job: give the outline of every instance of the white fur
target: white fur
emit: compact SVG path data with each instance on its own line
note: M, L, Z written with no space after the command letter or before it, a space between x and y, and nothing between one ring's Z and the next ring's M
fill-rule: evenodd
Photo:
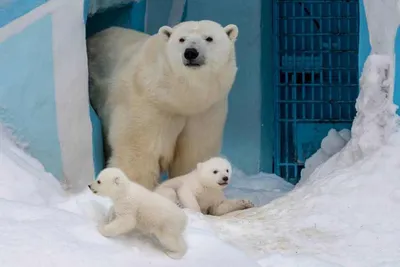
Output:
M90 79L90 92L92 104L102 120L109 147L105 150L111 156L108 165L121 168L129 178L152 190L158 183L161 171L168 171L171 177L182 175L195 168L197 163L219 154L227 112L227 98L235 78L237 69L236 65L234 44L238 34L238 28L234 25L223 26L211 21L192 21L179 24L172 28L165 26L161 27L158 34L151 36L133 30L113 27L96 34L88 40L88 48ZM186 66L182 55L188 47L195 47L206 64L196 68ZM212 42L207 41L207 37L212 37Z
M183 234L187 224L187 217L183 210L172 203L155 193L134 182L131 182L121 170L117 168L105 168L98 176L96 180L89 187L93 193L110 198L113 202L112 212L108 222L99 225L98 229L101 234L107 237L112 237L127 233L135 229L149 235L154 234L165 249L168 256L175 259L183 257L186 253L187 247Z
M167 180L156 188L155 192L161 195L184 208L187 208L205 214L219 216L233 211L246 209L254 206L249 200L230 200L226 199L223 193L223 189L227 186L231 179L231 174L232 170L231 165L226 159L215 157L198 164L196 169L185 175Z

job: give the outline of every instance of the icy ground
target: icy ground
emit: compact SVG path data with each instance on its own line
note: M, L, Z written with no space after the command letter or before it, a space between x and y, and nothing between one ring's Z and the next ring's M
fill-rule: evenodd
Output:
M136 235L112 239L102 237L96 230L96 222L101 219L110 203L84 190L80 195L74 196L65 193L55 179L44 171L40 163L26 154L13 143L10 135L0 127L0 267L11 267L37 266L42 267L73 267L176 266L197 267L204 266L249 267L253 266L302 267L400 267L400 178L400 135L397 131L396 107L392 103L393 80L390 70L391 58L383 56L370 56L366 63L361 84L362 88L357 103L357 114L351 133L331 131L321 144L321 149L307 161L301 182L295 188L274 175L264 174L248 177L236 169L233 181L226 193L228 197L248 197L259 207L218 218L202 216L188 212L190 223L185 235L189 248L188 254L181 260L176 261L169 258L157 249L149 239Z

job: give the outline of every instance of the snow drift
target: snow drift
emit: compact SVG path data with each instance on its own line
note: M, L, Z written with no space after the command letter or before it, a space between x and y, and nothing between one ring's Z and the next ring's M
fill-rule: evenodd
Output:
M400 236L400 211L398 207L400 203L400 163L400 135L398 131L396 109L390 96L393 89L392 57L384 55L370 55L366 61L361 79L360 93L356 105L357 113L351 132L352 137L341 150L325 162L318 166L311 175L288 194L262 207L229 214L225 218L213 219L216 228L223 239L235 245L254 257L259 259L262 266L316 266L320 267L331 266L400 266L400 251L398 247Z

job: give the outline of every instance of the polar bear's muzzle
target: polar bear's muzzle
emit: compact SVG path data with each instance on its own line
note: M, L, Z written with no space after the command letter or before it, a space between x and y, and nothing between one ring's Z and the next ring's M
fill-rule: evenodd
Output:
M225 186L228 185L229 181L229 178L226 176L225 176L221 179L222 180L217 183L221 186Z
M186 48L183 54L183 62L185 66L193 68L200 67L205 64L204 56L200 52L199 50L193 47L188 47L190 48Z
M89 189L95 194L97 194L97 191L94 189L93 189L91 185L88 185Z

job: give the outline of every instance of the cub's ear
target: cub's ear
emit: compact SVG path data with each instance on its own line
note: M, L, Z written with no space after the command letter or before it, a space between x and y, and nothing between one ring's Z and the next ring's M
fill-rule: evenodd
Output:
M119 185L120 183L120 179L117 175L117 177L114 177L113 182L115 185Z
M237 26L233 24L230 24L225 27L224 28L225 31L228 36L229 39L233 42L235 42L238 36L238 28Z
M164 40L168 41L172 34L173 30L171 27L167 26L163 26L159 28L158 34L162 36L164 39Z

